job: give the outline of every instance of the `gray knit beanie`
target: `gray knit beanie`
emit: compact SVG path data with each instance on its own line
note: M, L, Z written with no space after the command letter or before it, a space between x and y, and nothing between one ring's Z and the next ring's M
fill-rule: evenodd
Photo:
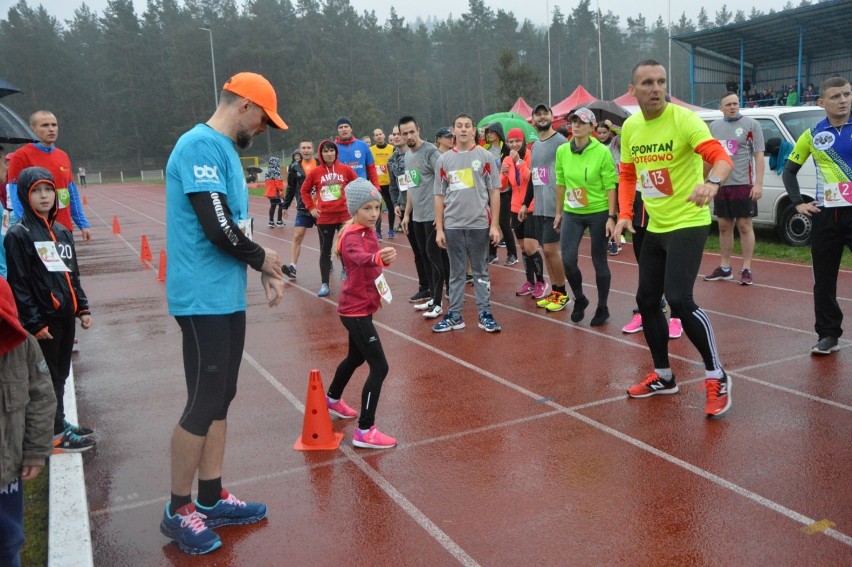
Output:
M354 215L362 206L371 201L376 201L381 202L382 198L380 193L370 181L359 177L345 186L345 193L347 201L348 210L350 215Z

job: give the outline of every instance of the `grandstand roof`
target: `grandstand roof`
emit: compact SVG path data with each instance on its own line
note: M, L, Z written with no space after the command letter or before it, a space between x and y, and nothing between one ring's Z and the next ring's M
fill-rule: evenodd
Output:
M804 27L803 42L803 56L827 55L852 52L852 35L849 30L852 19L852 0L830 0L823 2L712 29L674 36L673 40L679 43L699 47L736 60L740 60L740 39L744 39L745 61L756 66L798 56L800 30Z

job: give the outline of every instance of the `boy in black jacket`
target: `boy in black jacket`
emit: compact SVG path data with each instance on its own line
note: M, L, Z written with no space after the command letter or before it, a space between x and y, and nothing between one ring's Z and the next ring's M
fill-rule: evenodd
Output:
M20 173L17 185L18 196L24 210L22 220L8 230L4 243L8 266L8 281L13 291L21 323L38 341L49 369L57 402L54 424L54 452L82 452L95 446L91 429L72 424L65 420L63 399L66 380L70 372L71 358L75 334L75 317L80 317L82 328L87 329L92 325L87 299L80 285L73 237L70 231L54 220L57 212L56 195L54 181L49 171L39 167L30 167Z

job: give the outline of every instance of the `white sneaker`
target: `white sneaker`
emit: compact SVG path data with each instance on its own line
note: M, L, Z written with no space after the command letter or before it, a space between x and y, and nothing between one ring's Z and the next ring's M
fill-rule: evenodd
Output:
M414 305L415 310L421 311L425 311L429 309L433 306L433 300L431 299L426 302Z
M440 305L432 306L422 314L425 319L434 319L440 316L443 312L443 311Z

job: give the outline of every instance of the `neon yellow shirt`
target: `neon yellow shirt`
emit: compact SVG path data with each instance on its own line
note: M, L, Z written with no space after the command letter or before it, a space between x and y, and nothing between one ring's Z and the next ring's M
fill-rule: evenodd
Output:
M694 151L701 143L714 139L707 125L691 110L669 103L660 117L646 121L640 111L632 115L624 123L621 138L621 162L634 164L639 187L650 218L647 230L658 233L711 224L711 217L709 207L699 207L686 200L697 185L703 183L703 159Z
M389 159L393 155L394 147L390 144L386 144L383 149L375 145L370 146L370 150L373 155L374 160L378 176L379 185L384 186L389 185L390 181L387 164Z

